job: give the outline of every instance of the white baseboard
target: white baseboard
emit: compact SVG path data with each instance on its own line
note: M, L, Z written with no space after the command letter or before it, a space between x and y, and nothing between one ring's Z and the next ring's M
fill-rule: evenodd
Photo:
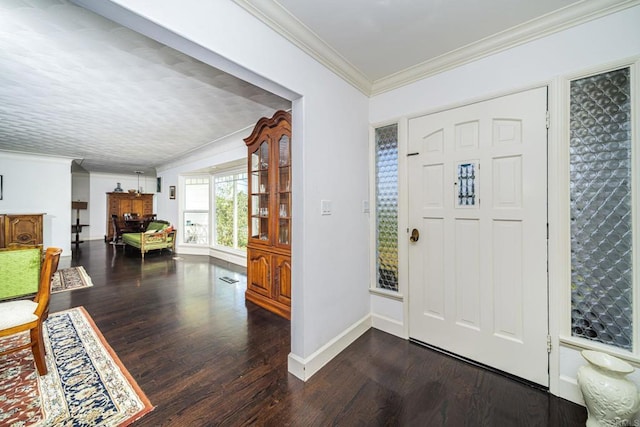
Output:
M176 245L176 254L193 255L209 255L210 249L207 247L203 247L183 245Z
M581 393L578 385L576 379L563 375L559 376L557 395L562 398L570 401L579 405L584 406L585 404Z
M209 256L243 267L247 267L246 255L241 255L229 252L218 250L211 247L209 251Z
M303 381L307 380L337 355L364 333L371 328L371 316L368 314L308 357L303 359L291 352L288 357L288 371Z
M372 314L372 327L403 339L409 339L405 334L404 328L404 324L400 321L376 314Z

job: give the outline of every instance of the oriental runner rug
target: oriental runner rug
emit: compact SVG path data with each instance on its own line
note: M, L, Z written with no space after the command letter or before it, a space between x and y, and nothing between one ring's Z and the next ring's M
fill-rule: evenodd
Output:
M93 286L91 279L82 266L77 267L72 267L64 269L60 269L54 273L52 281L52 293L56 293L71 290Z
M125 426L140 418L154 408L108 344L85 309L80 307L51 314L45 324L44 336L46 344L48 375L38 377L30 349L0 357L0 426ZM29 334L18 334L0 340L0 350L9 346L6 340L27 342Z

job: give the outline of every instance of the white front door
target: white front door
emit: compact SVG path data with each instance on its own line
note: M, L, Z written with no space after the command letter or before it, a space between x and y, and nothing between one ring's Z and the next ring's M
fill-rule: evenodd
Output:
M539 88L409 120L409 226L419 231L418 241L409 243L409 331L412 338L539 384L548 386L548 360L547 345L548 323L547 272L547 130L546 126L547 88Z

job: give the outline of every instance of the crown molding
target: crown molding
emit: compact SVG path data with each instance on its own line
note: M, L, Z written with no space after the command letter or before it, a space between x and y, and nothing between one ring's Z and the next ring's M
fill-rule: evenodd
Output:
M377 80L372 85L371 96L391 90L480 59L581 24L640 4L640 0L600 0L596 1L584 0L578 3L563 8L527 22L432 59Z
M66 164L70 164L76 158L72 157L59 155L30 152L15 150L4 149L0 149L0 153L2 153L2 156L6 158L12 158L16 159L49 162Z
M366 95L370 95L372 83L367 76L354 66L346 59L288 11L275 1L258 0L254 2L250 0L232 0L237 4L274 30L313 58L332 71Z
M298 47L368 96L372 96L401 87L419 80L454 68L581 24L640 4L640 0L584 0L470 44L440 56L423 62L372 82L359 70L284 8L275 0L232 0L237 4L249 12Z

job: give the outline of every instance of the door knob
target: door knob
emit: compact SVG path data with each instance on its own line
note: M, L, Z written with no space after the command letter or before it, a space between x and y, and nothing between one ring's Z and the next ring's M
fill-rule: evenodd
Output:
M417 242L419 239L419 232L418 230L414 228L411 233L410 240L412 242Z

